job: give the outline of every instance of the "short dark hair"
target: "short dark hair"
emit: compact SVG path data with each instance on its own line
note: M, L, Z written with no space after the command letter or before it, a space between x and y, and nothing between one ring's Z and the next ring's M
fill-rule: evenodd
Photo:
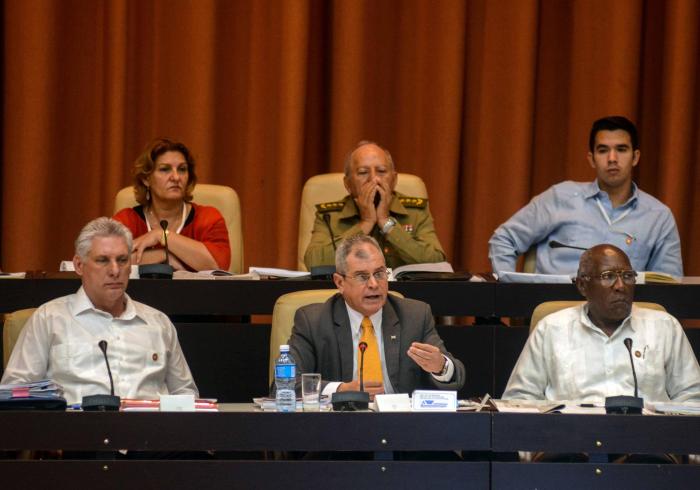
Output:
M589 150L593 153L595 144L595 138L598 132L606 130L608 131L621 130L627 132L630 136L633 150L639 149L638 134L636 126L628 119L623 116L608 116L595 121L592 126L589 138Z

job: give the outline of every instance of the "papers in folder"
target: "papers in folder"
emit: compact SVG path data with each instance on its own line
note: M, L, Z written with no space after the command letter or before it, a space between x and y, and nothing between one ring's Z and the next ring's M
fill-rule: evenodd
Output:
M568 284L572 284L572 278L567 275L535 274L536 273L524 273L504 271L497 274L499 282L506 283L547 283Z
M29 383L0 385L0 409L9 410L64 410L66 407L66 401L63 397L64 390L60 385L51 380L47 379Z

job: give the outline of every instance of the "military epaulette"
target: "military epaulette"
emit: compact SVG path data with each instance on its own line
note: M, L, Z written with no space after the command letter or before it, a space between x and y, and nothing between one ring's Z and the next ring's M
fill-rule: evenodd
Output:
M427 206L428 200L425 198L402 196L398 199L404 207L409 208L414 208L423 209Z
M316 208L318 213L323 213L334 212L342 210L345 204L345 201L339 201L337 202L330 202L318 204L317 203Z

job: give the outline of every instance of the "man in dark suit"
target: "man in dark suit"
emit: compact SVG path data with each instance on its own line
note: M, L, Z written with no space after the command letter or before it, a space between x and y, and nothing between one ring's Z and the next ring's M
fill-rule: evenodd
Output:
M321 373L323 394L330 394L336 391L359 391L359 362L358 345L362 342L367 344L364 359L364 389L372 395L386 393L409 393L416 389L438 389L459 390L465 382L465 369L463 364L448 353L436 330L429 305L419 301L388 296L387 270L384 257L376 240L368 235L357 235L347 239L339 245L336 254L336 271L333 279L340 292L322 304L307 305L297 311L289 344L293 356L297 363L297 374L317 372Z

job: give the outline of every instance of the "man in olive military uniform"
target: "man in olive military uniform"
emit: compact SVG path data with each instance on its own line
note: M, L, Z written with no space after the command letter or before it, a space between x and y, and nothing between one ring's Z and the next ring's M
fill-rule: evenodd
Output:
M445 255L434 229L433 220L428 207L427 199L406 196L395 192L397 176L391 155L387 150L372 142L361 141L346 158L344 169L344 184L349 193L342 201L318 204L312 236L304 257L307 268L324 265L332 265L335 261L335 249L330 230L337 244L349 236L360 234L371 235L379 242L385 255L387 266L393 268L406 264L440 262L445 260Z

